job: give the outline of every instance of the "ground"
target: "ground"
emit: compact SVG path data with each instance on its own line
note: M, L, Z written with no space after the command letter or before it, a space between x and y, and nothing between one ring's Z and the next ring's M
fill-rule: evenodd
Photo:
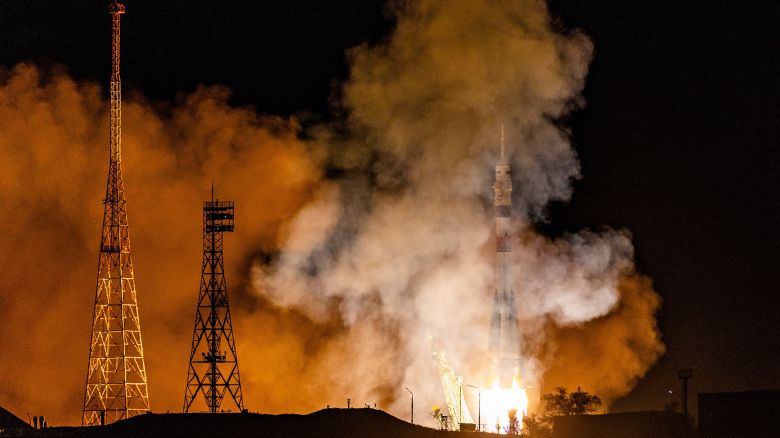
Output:
M375 409L322 409L307 415L285 414L281 415L251 414L146 414L103 427L59 427L46 430L28 430L21 434L14 434L9 431L0 436L97 438L102 437L122 438L127 437L204 438L221 437L328 438L346 437L353 438L438 438L466 436L475 438L493 436L485 433L447 432L410 424L383 411Z

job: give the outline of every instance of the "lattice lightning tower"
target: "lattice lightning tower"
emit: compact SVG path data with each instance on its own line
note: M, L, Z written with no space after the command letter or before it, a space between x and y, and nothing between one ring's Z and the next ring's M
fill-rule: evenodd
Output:
M121 91L120 68L120 17L125 11L124 5L115 0L108 5L112 20L112 69L110 85L110 157L99 258L96 294L93 318L89 362L82 421L83 426L110 423L149 411L149 400L133 268L131 257L125 195L121 172Z
M224 232L232 232L234 228L234 205L233 201L221 202L215 200L212 187L212 200L203 204L203 258L199 297L195 315L195 321L189 367L183 407L183 413L192 410L199 393L203 396L207 410L211 413L218 413L227 394L239 412L243 409L243 399L235 344L229 307L227 289L224 275L223 246Z

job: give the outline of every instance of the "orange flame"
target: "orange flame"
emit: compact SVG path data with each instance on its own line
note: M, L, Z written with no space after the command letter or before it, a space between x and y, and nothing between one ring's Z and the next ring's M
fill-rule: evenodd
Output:
M485 391L482 410L482 414L486 425L486 431L496 433L506 434L510 433L517 434L522 430L522 418L527 415L528 403L528 399L525 388L522 388L519 383L519 379L514 378L511 388L501 388L499 384L499 379L497 378L493 381L491 389Z

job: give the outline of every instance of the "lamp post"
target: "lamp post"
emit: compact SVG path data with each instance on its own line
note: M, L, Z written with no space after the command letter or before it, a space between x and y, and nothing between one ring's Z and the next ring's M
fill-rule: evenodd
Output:
M405 387L406 391L407 391L410 393L411 397L411 424L414 424L414 415L413 417L414 411L414 395L412 391L407 387Z
M482 431L481 430L481 388L478 387L473 385L468 384L466 385L470 387L478 390L478 430Z
M688 380L693 376L692 369L679 369L678 372L678 377L681 381L681 390L682 402L681 411L686 418L688 417Z
M459 402L459 419L458 430L460 430L460 425L463 421L463 412L462 407L463 395L462 382L461 380L459 387L460 391Z

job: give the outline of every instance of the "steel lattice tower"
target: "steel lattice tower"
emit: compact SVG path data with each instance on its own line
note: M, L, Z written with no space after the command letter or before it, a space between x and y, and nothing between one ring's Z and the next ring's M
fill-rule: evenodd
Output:
M232 232L234 228L234 205L233 201L221 202L215 200L212 187L212 200L203 204L203 258L199 297L195 315L195 321L189 367L183 407L183 412L189 412L201 392L209 413L218 413L227 392L238 411L243 410L243 400L236 349L235 345L224 273L223 250L224 232Z
M149 411L147 384L133 267L131 257L125 195L121 172L121 91L120 68L120 17L125 11L124 5L116 0L108 5L112 20L112 69L110 85L110 158L102 229L89 361L82 421L83 426L110 423Z

